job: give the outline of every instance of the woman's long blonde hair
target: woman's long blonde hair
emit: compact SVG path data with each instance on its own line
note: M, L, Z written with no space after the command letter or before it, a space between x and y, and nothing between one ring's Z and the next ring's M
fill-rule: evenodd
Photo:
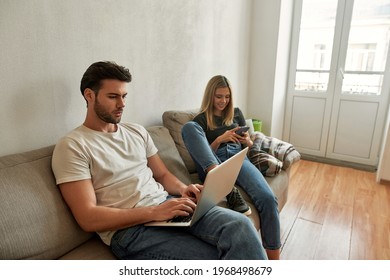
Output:
M228 88L230 93L230 99L228 104L222 113L223 125L230 125L233 123L234 113L233 100L232 91L230 83L227 78L221 75L218 75L211 78L208 83L205 90L201 106L200 113L205 113L205 115L207 122L208 129L212 130L216 128L216 124L214 120L214 97L215 93L218 88Z

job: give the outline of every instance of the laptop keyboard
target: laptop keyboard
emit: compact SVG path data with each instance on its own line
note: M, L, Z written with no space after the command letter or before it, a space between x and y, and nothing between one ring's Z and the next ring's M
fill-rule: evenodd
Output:
M192 217L192 214L188 215L190 216L177 216L169 220L168 221L168 222L173 223L183 223L191 221Z

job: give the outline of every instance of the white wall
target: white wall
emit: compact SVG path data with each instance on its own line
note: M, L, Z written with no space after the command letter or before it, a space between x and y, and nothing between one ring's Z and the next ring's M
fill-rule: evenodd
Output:
M59 137L83 122L85 114L85 104L79 89L80 79L86 68L92 63L99 60L113 60L128 67L133 75L123 121L132 121L147 125L160 124L163 111L173 109L187 109L199 107L206 83L213 75L224 74L231 80L235 94L236 105L246 111L247 97L251 0L115 0L36 0L32 1L14 0L0 0L0 129L0 155L25 151L56 143Z
M263 132L268 135L282 139L285 105L285 95L287 84L287 80L290 44L290 35L293 5L293 1L289 0L276 0L272 1L253 1L251 44L250 47L250 56L248 94L248 117L261 119L263 123Z
M389 181L390 181L390 106L389 108L388 115L384 131L384 135L382 147L379 159L379 162L377 174L377 182L381 182L382 180Z
M288 78L289 56L290 52L291 30L293 11L293 1L287 0L281 0L278 30L278 35L276 53L276 65L274 82L273 103L273 107L271 125L269 135L282 139L285 115L287 85L288 83Z
M269 134L272 115L274 84L274 79L276 64L276 54L279 20L280 0L274 1L254 1L252 13L252 33L250 49L250 53L251 61L249 67L249 73L248 96L252 103L248 105L248 116L246 117L261 119L263 123L263 132Z

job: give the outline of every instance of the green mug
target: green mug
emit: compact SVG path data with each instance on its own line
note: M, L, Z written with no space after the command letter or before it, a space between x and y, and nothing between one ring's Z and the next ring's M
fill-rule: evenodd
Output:
M261 132L262 130L262 121L257 119L252 119L252 120L254 131Z

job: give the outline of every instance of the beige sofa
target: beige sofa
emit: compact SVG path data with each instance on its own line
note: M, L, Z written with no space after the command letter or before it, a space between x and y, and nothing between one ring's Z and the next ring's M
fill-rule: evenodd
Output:
M100 241L96 234L83 232L77 224L67 206L64 202L57 186L51 168L51 157L54 146L44 148L22 153L0 157L0 259L115 259L109 248ZM193 112L170 111L163 114L163 126L155 126L147 128L159 150L159 154L170 170L184 182L189 183L197 180L193 163L182 144L181 140L180 131L182 124L193 117ZM279 201L280 210L287 200L288 182L288 169L275 177L267 178ZM256 211L253 211L251 218L258 229L259 221Z

